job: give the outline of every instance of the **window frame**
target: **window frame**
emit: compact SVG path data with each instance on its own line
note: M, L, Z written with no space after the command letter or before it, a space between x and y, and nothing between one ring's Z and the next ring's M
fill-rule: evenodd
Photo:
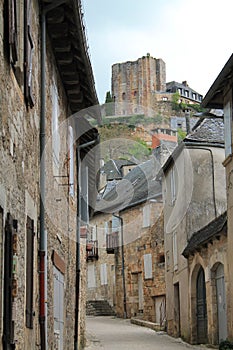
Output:
M30 329L33 329L33 324L34 312L33 308L34 280L34 226L34 222L31 218L27 216L26 231L26 286L25 288L26 292L26 306L25 310L26 316L26 327Z

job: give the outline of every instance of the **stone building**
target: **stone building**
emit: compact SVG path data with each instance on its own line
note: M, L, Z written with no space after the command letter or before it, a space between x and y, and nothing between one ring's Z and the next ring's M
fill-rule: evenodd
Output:
M151 91L166 91L166 70L164 61L161 59L156 59L149 55L144 56L136 61L130 61L123 63L117 63L112 66L112 94L113 100L116 104L115 115L122 115L139 114L151 108L152 103L151 98L152 98Z
M224 110L225 140L225 158L223 164L226 171L226 182L227 204L227 229L228 233L227 242L227 249L228 253L227 260L229 270L228 285L228 292L226 296L227 300L228 319L227 326L227 334L229 340L233 341L233 276L231 272L233 268L233 257L232 253L233 241L233 208L232 175L233 171L232 150L232 143L233 133L232 122L233 112L232 108L233 100L233 55L231 55L204 98L202 104L206 108L214 108Z
M181 83L173 81L166 83L166 63L161 59L156 59L148 54L135 61L129 61L122 63L117 63L112 66L112 97L114 104L114 114L119 116L136 115L143 115L156 118L163 118L159 126L170 126L169 120L165 120L178 113L181 118L185 112L192 110L191 106L195 104L199 105L202 100L202 95L191 88L185 80ZM177 103L186 106L185 110L179 109L179 113L174 109L173 102L173 97L177 92L179 97Z
M96 228L99 250L98 261L88 262L89 277L88 281L88 299L107 299L114 308L117 315L121 317L129 317L139 316L148 321L156 322L159 326L164 327L165 323L165 295L163 219L161 197L161 185L154 180L157 169L156 161L152 159L133 169L109 192L97 204L97 212L90 223Z
M167 330L169 334L193 342L216 343L218 336L218 330L215 324L217 305L215 284L218 267L221 266L219 272L224 272L227 281L229 276L226 261L226 241L225 232L221 233L225 222L220 216L226 211L224 171L222 164L224 157L224 140L223 131L224 127L222 119L202 119L191 134L187 136L182 145L178 146L163 166L161 173L163 180L165 255L166 266L165 274L166 278L167 322Z
M77 246L76 224L79 213L77 202L77 176L80 171L76 159L76 151L89 169L89 191L94 198L95 167L98 155L93 146L98 143L98 134L85 119L79 111L98 103L82 25L81 5L79 1L10 1L0 0L0 70L1 74L0 99L0 150L1 154L0 181L0 349L71 349L83 344L85 340L84 327L86 273L85 275L86 245ZM82 268L80 275L77 267L77 251L79 255ZM83 146L90 141L89 148ZM94 150L89 154L90 147Z

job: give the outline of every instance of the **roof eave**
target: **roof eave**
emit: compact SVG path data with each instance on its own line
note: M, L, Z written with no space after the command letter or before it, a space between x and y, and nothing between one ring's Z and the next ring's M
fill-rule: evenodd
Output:
M233 54L232 54L220 73L214 82L205 96L201 104L202 107L207 108L211 108L222 109L223 107L223 98L224 88L226 84L229 79L232 79L233 69Z

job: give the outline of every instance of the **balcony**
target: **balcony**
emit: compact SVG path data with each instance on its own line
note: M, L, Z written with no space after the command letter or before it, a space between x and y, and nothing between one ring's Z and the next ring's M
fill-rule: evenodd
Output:
M98 242L97 240L93 241L94 240L88 240L86 244L86 257L87 261L99 260L98 259Z
M106 248L107 254L114 254L116 249L119 247L119 236L118 232L112 232L114 233L108 234L106 236Z

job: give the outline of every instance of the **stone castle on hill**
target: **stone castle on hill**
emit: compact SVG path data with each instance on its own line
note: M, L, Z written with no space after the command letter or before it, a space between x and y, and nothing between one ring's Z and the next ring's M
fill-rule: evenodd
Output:
M161 59L156 59L148 54L135 61L129 61L122 63L117 63L112 66L112 97L115 104L115 114L120 116L125 115L144 114L150 116L154 116L161 115L166 117L170 117L175 114L172 108L173 95L178 92L180 96L178 103L182 103L186 105L200 104L202 100L202 95L189 87L186 80L180 83L174 81L166 83L166 63ZM190 108L186 108L183 112L187 112Z

